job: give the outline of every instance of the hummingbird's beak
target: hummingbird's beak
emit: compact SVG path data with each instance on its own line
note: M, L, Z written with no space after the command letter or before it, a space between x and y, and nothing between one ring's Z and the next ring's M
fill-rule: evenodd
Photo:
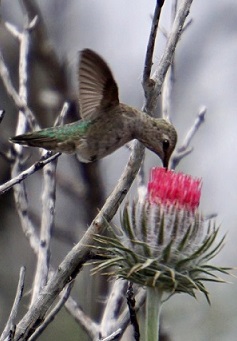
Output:
M169 157L166 156L163 161L163 167L167 169L165 170L168 170L169 161Z

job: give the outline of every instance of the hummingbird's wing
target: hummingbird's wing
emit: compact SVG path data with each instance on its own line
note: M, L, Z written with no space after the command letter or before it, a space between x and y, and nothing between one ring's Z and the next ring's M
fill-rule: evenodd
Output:
M93 119L105 111L106 111L115 107L119 104L118 92L118 88L110 69L103 59L96 53L89 49L86 49L81 52L81 56L79 64L79 92L80 112L82 119Z

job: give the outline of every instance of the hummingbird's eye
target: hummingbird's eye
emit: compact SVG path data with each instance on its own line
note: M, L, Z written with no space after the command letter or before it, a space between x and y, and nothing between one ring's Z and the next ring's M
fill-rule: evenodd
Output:
M169 149L170 143L168 139L164 139L163 142L163 151L167 151Z

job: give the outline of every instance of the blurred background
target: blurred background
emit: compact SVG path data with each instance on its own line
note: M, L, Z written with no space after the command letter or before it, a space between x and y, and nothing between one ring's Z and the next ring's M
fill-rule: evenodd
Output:
M171 118L178 131L180 145L194 121L201 106L205 105L207 109L205 121L192 141L193 152L180 163L177 169L203 179L201 207L204 214L218 213L217 224L221 226L221 235L227 234L226 245L214 262L223 266L237 266L236 238L237 218L237 132L237 95L237 4L235 0L194 1L189 18L192 22L183 34L176 50L175 65L175 77L172 96ZM119 87L121 101L138 108L142 107L144 98L141 83L144 60L155 1L131 0L92 0L86 1L66 0L36 1L41 14L40 24L32 34L32 43L29 61L29 104L42 127L52 126L65 100L70 102L70 110L66 122L78 120L77 89L77 72L78 52L84 48L91 48L103 56L110 66ZM74 156L60 156L57 170L57 194L55 228L51 263L56 266L81 236L115 185L129 157L129 150L124 147L97 163L89 165L79 164ZM171 340L216 341L236 341L237 327L237 287L235 278L227 278L231 284L209 284L211 307L206 303L204 296L197 295L197 300L182 294L173 296L163 307L163 327ZM36 259L21 230L11 190L0 197L0 326L4 325L14 298L20 266L26 265L27 270L24 302L22 308L22 315L27 307ZM4 22L9 21L21 30L24 24L24 11L17 1L1 0L0 47L14 84L18 88L18 67L19 47L15 38L5 29ZM78 277L73 294L88 313L98 319L105 294L104 284L94 277L88 282L88 267ZM58 340L83 340L83 334L69 315L63 309L39 340L48 340L54 337ZM6 109L5 117L0 126L0 146L3 153L11 148L7 139L15 133L18 112L7 95L2 83L0 83L0 109ZM39 171L25 181L27 187L31 218L38 229L40 224L42 175ZM172 0L166 0L160 24L163 31L170 32ZM159 62L166 40L165 35L159 31L154 58L154 68ZM146 180L152 166L160 165L159 159L147 150L145 164ZM8 162L1 157L0 180L2 184L10 178L10 167ZM27 147L25 151L26 159L25 168L40 156L36 150ZM33 13L33 1L25 1ZM129 192L128 197L132 198L133 194Z

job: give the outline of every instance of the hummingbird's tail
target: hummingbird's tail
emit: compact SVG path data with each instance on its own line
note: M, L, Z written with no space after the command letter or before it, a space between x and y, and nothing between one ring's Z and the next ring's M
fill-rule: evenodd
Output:
M26 146L31 146L36 147L43 148L47 150L59 152L71 153L75 152L75 143L72 138L70 138L66 133L65 125L64 128L58 127L47 128L39 131L24 134L9 138L11 142L19 144Z

